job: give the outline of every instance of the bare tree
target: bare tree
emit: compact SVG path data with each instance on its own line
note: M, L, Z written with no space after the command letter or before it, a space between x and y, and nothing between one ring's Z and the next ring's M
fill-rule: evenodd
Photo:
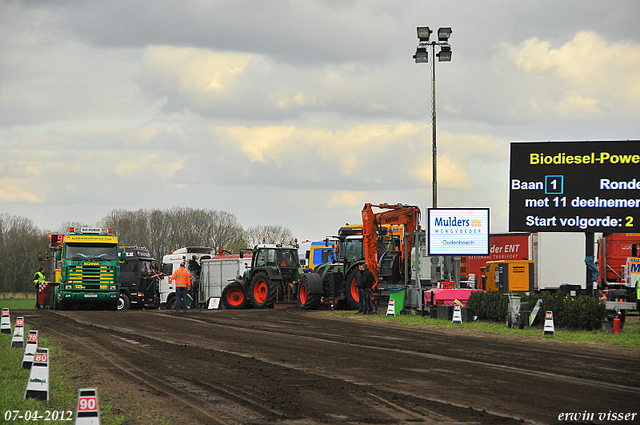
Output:
M173 207L168 210L140 210L136 211L116 210L112 211L103 218L100 225L115 228L121 245L135 245L147 247L154 258L161 260L164 255L181 247L192 246L210 247L216 249L226 249L246 246L243 238L244 232L235 215L222 211Z
M39 229L31 220L24 217L0 214L0 292L34 292L33 275L39 266L38 259L38 252L44 252L48 241L47 234Z
M264 238L265 243L273 243L290 244L294 242L294 238L292 233L289 229L279 225L260 225L254 226L248 228L245 233L245 237L250 246L254 246L257 244L262 243Z

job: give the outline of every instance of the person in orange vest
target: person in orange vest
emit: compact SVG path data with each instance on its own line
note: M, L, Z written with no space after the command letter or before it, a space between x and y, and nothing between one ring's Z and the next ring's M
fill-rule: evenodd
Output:
M173 274L169 279L170 283L171 281L175 282L176 296L176 312L180 312L182 303L185 312L187 309L187 293L190 289L191 284L191 280L190 273L186 270L184 261L177 270Z

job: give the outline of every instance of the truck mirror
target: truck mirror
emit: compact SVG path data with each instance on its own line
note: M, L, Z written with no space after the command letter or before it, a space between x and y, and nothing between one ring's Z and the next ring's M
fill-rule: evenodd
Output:
M60 247L56 248L56 259L57 261L61 261L62 259L62 251Z
M244 258L244 254L241 250L239 253L239 256L241 259Z
M120 260L124 261L126 259L126 255L125 251L120 251L119 255L120 259Z
M631 256L635 258L638 257L638 244L632 244L631 247Z

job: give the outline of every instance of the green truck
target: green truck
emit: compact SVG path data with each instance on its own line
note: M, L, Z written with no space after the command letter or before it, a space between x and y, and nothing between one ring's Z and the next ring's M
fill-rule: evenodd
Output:
M57 264L55 282L52 292L54 309L65 310L75 306L88 306L117 311L120 290L119 279L119 261L125 259L125 252L118 249L118 240L112 228L107 229L95 228L80 228L70 227L61 244L56 247L56 256Z

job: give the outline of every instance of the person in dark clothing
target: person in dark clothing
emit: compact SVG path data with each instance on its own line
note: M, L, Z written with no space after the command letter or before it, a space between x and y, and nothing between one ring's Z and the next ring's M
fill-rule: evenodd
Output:
M375 314L372 303L371 298L371 289L374 284L375 280L372 272L368 269L366 264L362 263L359 267L360 275L361 273L360 283L362 291L363 309L362 314Z

